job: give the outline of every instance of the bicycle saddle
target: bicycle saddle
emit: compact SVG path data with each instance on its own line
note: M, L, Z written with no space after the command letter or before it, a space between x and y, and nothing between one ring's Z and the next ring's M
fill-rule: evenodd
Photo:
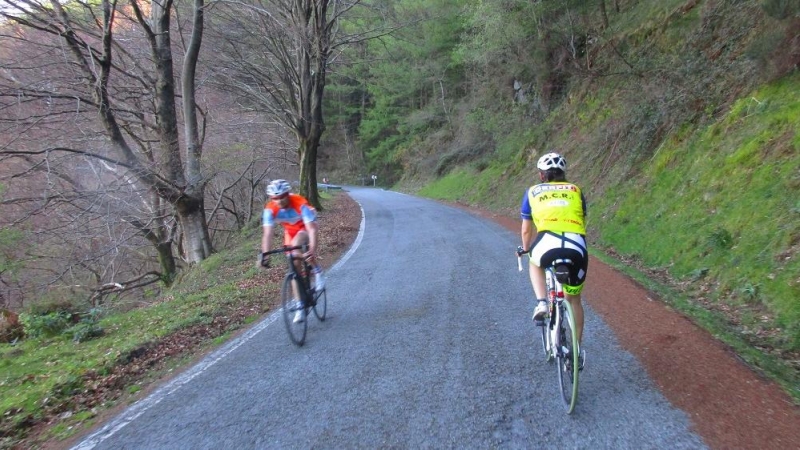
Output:
M570 270L570 266L574 264L571 260L567 259L559 259L553 262L554 267L554 271L556 278L559 282L563 284L568 283Z

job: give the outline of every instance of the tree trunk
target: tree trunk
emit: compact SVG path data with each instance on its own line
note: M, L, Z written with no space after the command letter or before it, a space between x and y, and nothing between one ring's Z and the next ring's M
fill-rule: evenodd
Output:
M205 215L203 198L182 197L176 204L179 220L184 232L184 246L185 258L191 263L199 262L211 255L213 251Z
M200 172L200 161L202 150L197 129L196 104L194 98L194 82L195 70L203 29L202 0L195 0L194 27L183 70L182 77L184 88L184 112L187 116L185 126L187 134L186 172L184 172L179 139L172 50L169 29L172 2L168 0L162 7L153 2L151 13L154 25L154 43L157 79L156 86L156 100L159 131L161 146L167 156L167 168L172 183L183 191L176 197L168 198L175 207L183 230L185 257L189 263L198 263L213 253L203 205L204 181Z
M158 258L161 269L161 280L167 288L172 285L176 277L177 269L172 251L172 241L160 243L155 246L158 254Z
M171 182L178 186L185 186L186 182L184 176L179 137L175 95L174 62L171 46L170 29L170 20L172 4L171 0L164 3L152 2L151 19L153 26L153 45L154 61L156 68L156 96L155 100L158 132L160 140L160 146L166 157L165 168Z
M319 136L315 139L301 140L299 153L300 157L300 185L301 192L317 210L323 210L320 202L316 176L317 168L317 152L319 145Z
M185 139L187 148L186 155L186 177L191 185L198 187L202 186L205 181L201 171L202 143L198 129L197 106L195 94L195 87L196 69L202 40L204 25L204 17L203 12L204 0L195 0L193 11L193 26L189 45L186 51L181 78L182 86ZM199 188L199 193L201 197L203 189Z

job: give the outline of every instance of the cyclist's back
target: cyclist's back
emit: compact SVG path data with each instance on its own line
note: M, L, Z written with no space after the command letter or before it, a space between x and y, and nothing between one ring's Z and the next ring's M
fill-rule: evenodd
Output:
M581 303L581 293L588 268L588 251L585 237L586 233L585 219L586 211L586 201L579 187L566 181L566 160L562 155L555 153L547 153L536 162L541 183L529 187L524 194L520 211L522 222L521 233L522 247L530 250L530 276L537 302L533 317L534 321L540 322L547 310L545 279L544 269L557 259L567 259L571 260L567 282L562 283L568 301L572 304L579 338L582 334L583 324L583 309Z

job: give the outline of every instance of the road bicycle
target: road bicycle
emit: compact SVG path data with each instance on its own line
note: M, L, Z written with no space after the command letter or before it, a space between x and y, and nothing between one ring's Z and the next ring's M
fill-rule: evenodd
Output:
M326 288L318 291L312 286L311 279L312 268L306 259L301 256L295 256L291 253L295 250L301 250L304 254L308 248L305 244L300 246L285 246L266 252L264 256L280 253L285 253L288 267L283 283L281 291L282 314L291 342L298 346L304 345L307 332L308 319L311 309L319 321L325 321L327 309L327 301ZM298 322L294 321L295 314L299 311L303 314L303 320ZM299 298L295 298L296 291Z
M555 361L556 365L561 396L566 406L567 415L574 411L578 396L579 376L583 362L580 355L576 329L574 325L572 307L570 303L566 301L562 284L568 281L569 268L574 262L569 259L555 259L545 270L548 311L540 323L534 322L540 330L542 344L546 361L551 362ZM523 271L522 254L528 253L519 246L517 250L519 271Z

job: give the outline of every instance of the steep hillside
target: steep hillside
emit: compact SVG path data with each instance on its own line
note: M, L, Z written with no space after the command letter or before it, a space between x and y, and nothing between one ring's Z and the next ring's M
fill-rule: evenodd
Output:
M575 6L559 12L521 5L504 19L548 13L571 31L566 34L576 46L571 56L552 47L544 56L524 56L514 64L473 64L486 74L469 79L474 88L449 110L459 117L419 126L423 111L435 115L430 105L408 116L414 135L393 134L394 153L381 159L405 170L397 187L431 197L485 206L515 217L524 187L535 182L535 158L552 148L565 154L570 164L568 177L584 187L589 197L592 245L658 277L694 305L719 318L715 323L741 338L744 346L775 357L782 372L796 379L800 370L800 138L797 129L800 118L800 4L777 0L754 2L712 0L669 1L659 2L616 2L620 11L608 14L608 26L599 26L595 11ZM491 40L474 38L460 46L476 51L478 42L491 46ZM550 64L551 71L519 69L537 61ZM753 366L768 365L752 358ZM505 38L516 28L507 27Z
M699 300L739 310L742 332L763 335L769 323L776 328L770 344L796 351L800 348L800 182L800 135L796 132L800 119L800 75L796 74L748 93L735 103L728 113L711 125L667 138L637 177L612 187L594 202L602 213L594 223L600 230L600 242L628 255L635 255L648 265L667 268L674 277L693 282Z

